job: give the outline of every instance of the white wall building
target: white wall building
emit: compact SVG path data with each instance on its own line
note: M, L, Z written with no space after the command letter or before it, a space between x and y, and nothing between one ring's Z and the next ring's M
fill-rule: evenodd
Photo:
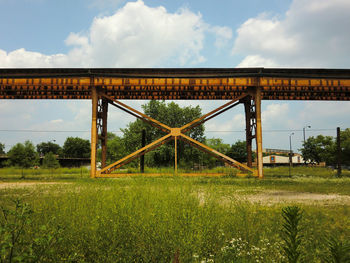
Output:
M273 164L280 165L289 164L289 157L287 156L274 155L270 155L268 156L264 156L263 159L263 164ZM304 162L304 160L300 154L294 154L294 156L292 158L292 163L295 164L303 164Z

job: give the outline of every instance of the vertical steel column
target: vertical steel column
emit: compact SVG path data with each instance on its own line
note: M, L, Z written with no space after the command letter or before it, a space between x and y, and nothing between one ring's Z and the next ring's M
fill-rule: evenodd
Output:
M252 130L253 128L251 124L252 120L252 114L253 114L251 110L252 105L250 96L248 96L244 101L245 112L246 126L246 141L247 161L247 165L248 167L252 167L252 142L254 135L253 137Z
M100 118L101 122L99 122L100 128L100 134L99 138L101 139L101 166L103 169L106 165L107 149L107 126L108 106L108 101L105 99L101 99L100 102L99 116L98 117Z
M94 79L95 78L91 77L90 82L91 93L92 107L92 116L91 137L91 175L90 173L91 178L95 178L96 176L96 162L97 142L98 138L97 129L97 123L98 103L98 94L95 86L94 85Z
M146 130L144 129L143 128L142 133L141 148L145 147L146 145ZM141 155L140 158L140 172L143 173L144 173L144 155Z
M263 168L262 141L262 135L261 114L261 88L257 85L254 98L255 102L256 122L256 144L257 160L257 164L258 176L261 180L263 177Z
M177 175L177 137L176 135L174 139L175 143L175 175Z

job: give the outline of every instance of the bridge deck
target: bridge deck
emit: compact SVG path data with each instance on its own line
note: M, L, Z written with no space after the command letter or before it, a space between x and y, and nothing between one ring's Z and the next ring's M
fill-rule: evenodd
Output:
M116 99L143 99L226 100L232 99L239 96L250 88L260 86L262 90L262 99L267 100L336 100L341 101L350 100L350 69L302 69L274 68L194 68L183 69L161 68L108 69L68 68L31 69L0 69L0 99L91 99L91 87L94 86L105 91L107 95Z

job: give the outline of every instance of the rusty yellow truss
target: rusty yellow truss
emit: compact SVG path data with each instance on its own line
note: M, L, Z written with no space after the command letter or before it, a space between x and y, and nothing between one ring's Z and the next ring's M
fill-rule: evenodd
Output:
M96 89L93 93L93 111L92 140L92 145L97 144L96 138L98 138L96 135L97 131L96 124L97 115L96 110L98 98L106 101L110 104L155 127L167 134L130 154L107 166L102 165L102 170L96 170L96 160L92 160L92 170L97 171L93 174L92 172L92 177L121 177L117 174L112 174L115 170L150 151L151 151L171 140L175 141L174 147L175 157L174 174L177 174L177 140L179 139L195 147L200 150L205 152L230 165L254 176L262 177L262 171L259 175L259 169L255 170L250 167L235 160L186 135L187 132L196 127L241 103L244 98L251 95L251 93L245 93L204 115L181 127L170 127L123 103L108 96L102 91L98 92ZM92 156L96 156L96 146L93 146L92 151ZM254 96L259 99L258 94Z

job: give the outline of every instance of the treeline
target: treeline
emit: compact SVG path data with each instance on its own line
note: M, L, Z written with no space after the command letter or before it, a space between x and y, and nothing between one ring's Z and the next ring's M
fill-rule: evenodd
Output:
M327 165L331 165L335 166L337 162L337 146L336 137L319 135L315 137L313 135L307 139L300 150L304 159L311 163L317 163L325 162ZM350 165L350 129L348 128L340 132L340 158L341 164L346 165Z
M18 143L11 148L6 154L4 144L0 144L0 154L7 155L8 159L3 165L6 166L11 166L24 168L28 168L39 165L40 157L44 157L43 158L42 166L46 168L57 168L60 166L57 157L76 158L90 158L90 141L77 137L68 137L65 141L63 147L59 145L52 141L47 142L43 142L35 146L32 142L28 140L23 143Z

